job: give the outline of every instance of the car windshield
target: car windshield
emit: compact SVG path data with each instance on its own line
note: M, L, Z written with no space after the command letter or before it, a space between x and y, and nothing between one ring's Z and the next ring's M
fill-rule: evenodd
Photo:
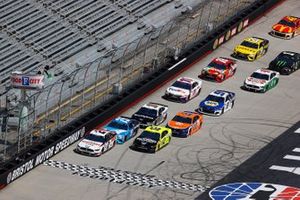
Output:
M192 122L191 118L188 118L176 115L172 120L172 121L176 121L177 122L191 124Z
M209 95L206 99L206 101L211 101L220 102L218 103L224 102L224 98L222 97L211 95Z
M171 85L174 87L183 88L183 89L190 90L191 89L191 85L187 83L178 81L177 81Z
M137 113L138 114L147 116L156 117L157 115L157 110L143 107L142 108L141 107Z
M244 46L256 49L258 48L258 44L249 42L248 41L244 41L240 44L243 46Z
M282 20L277 24L281 24L289 27L295 27L295 24L292 22L286 20Z
M264 80L269 80L269 75L265 74L261 74L261 73L254 72L251 76L251 77Z
M127 124L119 122L115 120L111 121L108 125L108 127L110 127L118 129L127 130L128 126L127 128Z
M159 141L160 137L160 134L147 131L143 131L140 136L140 138L144 138L153 139L151 140Z
M219 64L215 62L212 62L207 66L211 67L221 70L226 70L226 66L223 64Z
M85 136L84 135L84 139L91 140L92 141L104 143L105 142L105 138L102 136L98 136L93 134L89 134Z

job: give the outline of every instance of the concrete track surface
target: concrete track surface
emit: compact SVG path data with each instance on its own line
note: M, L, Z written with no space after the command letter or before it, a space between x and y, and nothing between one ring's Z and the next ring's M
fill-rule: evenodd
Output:
M283 50L300 51L300 36L288 41L270 37L268 33L272 25L285 15L299 15L300 7L298 0L288 0L264 16L240 34L179 76L187 76L196 78L201 69L209 63L212 58L219 56L230 56L233 48L246 36L256 36L270 39L270 47L267 55L254 62L238 61L238 67L236 75L222 83L203 81L203 87L200 95L189 102L184 104L169 102L161 98L167 86L171 84L175 79L171 81L123 114L129 116L145 103L152 101L169 105L168 121L179 111L196 109L200 101L208 95L213 89L226 89L236 93L235 108L219 118L204 116L204 124L201 130L189 138L173 138L169 145L155 154L149 154L132 151L128 148L131 144L132 140L122 145L118 145L113 149L100 157L95 158L79 155L73 152L76 144L57 155L47 162L11 184L0 192L0 200L46 200L50 199L61 200L104 199L194 199L207 187L219 180L299 120L300 116L300 70L289 76L281 76L278 86L264 94L257 94L241 90L240 87L246 77L252 73L255 69L268 66L269 62Z

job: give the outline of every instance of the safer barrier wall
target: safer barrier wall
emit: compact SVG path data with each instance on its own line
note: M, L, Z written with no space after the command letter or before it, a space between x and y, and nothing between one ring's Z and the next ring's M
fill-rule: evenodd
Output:
M85 133L98 126L101 126L111 119L150 94L166 82L191 66L196 62L226 42L243 30L260 17L264 13L271 9L277 4L285 0L259 0L248 8L238 13L217 29L210 35L196 43L193 47L185 51L177 61L173 61L163 67L146 79L137 84L133 87L104 105L97 107L90 112L72 122L68 125L58 130L50 137L42 143L35 145L31 148L15 157L5 164L0 170L0 188L2 188L14 181L48 159L69 146L81 138Z

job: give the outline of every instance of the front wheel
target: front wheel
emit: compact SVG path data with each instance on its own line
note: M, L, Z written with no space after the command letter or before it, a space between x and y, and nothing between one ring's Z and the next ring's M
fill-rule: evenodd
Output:
M231 109L232 108L234 107L234 101L232 101Z

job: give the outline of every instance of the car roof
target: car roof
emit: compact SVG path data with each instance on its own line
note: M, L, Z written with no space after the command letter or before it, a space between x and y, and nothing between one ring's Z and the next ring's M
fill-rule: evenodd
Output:
M297 53L295 52L287 51L283 51L280 53L287 55L295 56Z
M151 109L153 109L157 110L165 106L163 106L163 105L151 102L149 103L148 103L144 105L143 106L143 107Z
M183 112L179 112L175 115L184 117L188 118L192 118L197 115L199 115L199 114L194 112L188 111L181 111Z
M118 117L113 120L116 121L120 123L128 124L131 120L131 119L123 117Z
M230 93L228 91L222 90L215 90L209 94L211 95L221 97L225 97Z
M144 130L147 131L154 133L161 134L166 128L165 127L157 126L149 126Z
M216 57L218 58L214 58L213 61L214 62L221 64L227 64L233 62L233 60L228 58L222 57Z
M91 130L89 134L92 134L98 136L105 137L105 135L108 135L106 134L111 133L111 131L103 129L93 129L92 132Z
M266 74L269 75L274 72L274 71L263 68L261 69L257 69L255 72L262 74Z
M245 38L244 41L247 41L251 43L255 43L258 44L264 41L264 39L256 37L247 37L249 38Z
M286 16L282 18L282 20L291 21L289 22L294 22L298 20L300 18L293 16Z
M198 81L194 79L189 77L181 77L177 79L177 81L186 83L190 84L194 84L192 83L196 82Z

